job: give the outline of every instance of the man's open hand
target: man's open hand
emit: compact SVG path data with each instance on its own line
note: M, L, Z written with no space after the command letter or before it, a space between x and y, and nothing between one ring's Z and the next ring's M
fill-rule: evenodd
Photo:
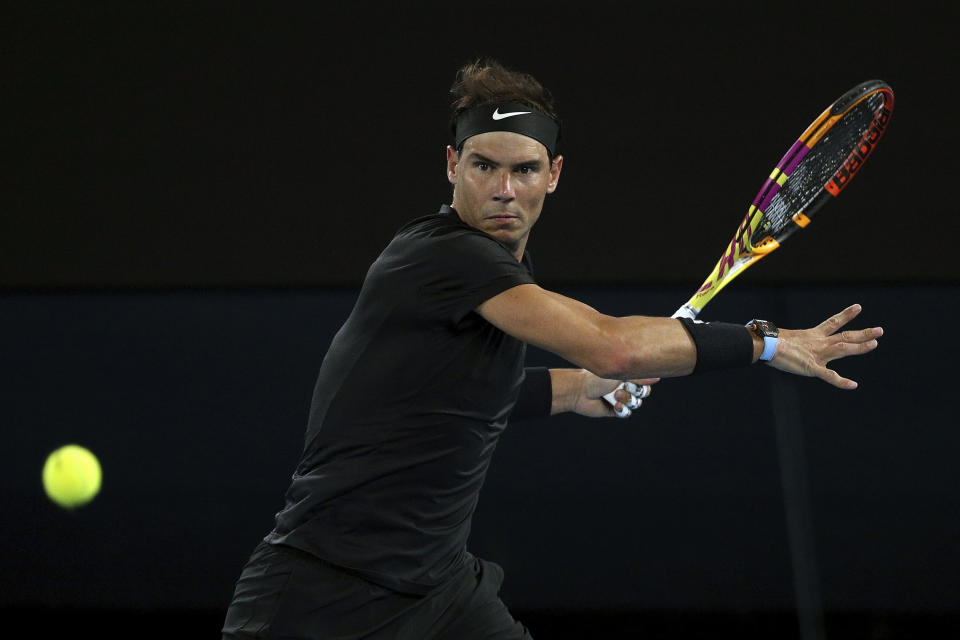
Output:
M775 356L768 364L773 367L792 374L817 377L839 388L848 390L857 389L858 383L846 378L826 366L829 362L843 357L868 353L878 346L878 338L883 335L883 329L879 327L857 330L840 330L861 312L861 305L855 304L826 320L814 328L803 330L790 330L780 329L778 346Z

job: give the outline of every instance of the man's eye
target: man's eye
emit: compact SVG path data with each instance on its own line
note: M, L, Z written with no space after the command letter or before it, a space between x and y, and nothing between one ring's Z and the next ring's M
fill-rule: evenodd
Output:
M488 164L484 162L479 162L475 164L477 168L482 171L486 171L490 168Z
M528 174L532 172L532 167L526 166L522 166L518 169L520 174Z

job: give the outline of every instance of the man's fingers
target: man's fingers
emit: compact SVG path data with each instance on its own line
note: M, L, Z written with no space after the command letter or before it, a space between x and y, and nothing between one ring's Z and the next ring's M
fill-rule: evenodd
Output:
M875 327L856 331L846 329L830 338L836 341L823 353L827 361L853 355L862 355L878 347L878 338L883 335L883 328Z
M852 380L843 377L834 370L824 368L818 375L824 381L838 388L846 390L853 390L858 387L858 383Z
M642 399L646 397L649 393L649 386L637 387L628 381L623 388L616 391L614 395L615 399L631 410L637 409L642 403Z
M624 383L623 389L632 396L642 399L648 397L652 391L651 386L652 382L644 381L629 381Z
M853 355L862 355L878 347L878 341L874 338L863 342L841 341L837 343L829 350L828 357L828 361Z
M649 396L651 392L651 385L659 381L661 378L651 378L647 379L639 379L623 382L613 391L608 393L603 396L612 406L619 402L624 404L629 410L634 410L641 405L641 400Z
M880 327L874 327L861 330L848 330L842 331L839 335L842 341L853 343L861 343L881 337L883 334L883 329Z
M855 304L848 307L839 313L827 319L815 328L828 336L833 334L842 327L858 315L863 310L860 304Z

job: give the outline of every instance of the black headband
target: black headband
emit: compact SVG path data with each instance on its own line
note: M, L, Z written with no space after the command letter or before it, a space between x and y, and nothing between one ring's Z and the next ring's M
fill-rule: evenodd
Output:
M560 136L560 123L553 119L526 105L508 102L483 105L466 110L458 117L454 125L455 148L459 151L467 138L483 133L494 131L512 132L526 136L538 141L546 147L549 157L553 158L557 154Z

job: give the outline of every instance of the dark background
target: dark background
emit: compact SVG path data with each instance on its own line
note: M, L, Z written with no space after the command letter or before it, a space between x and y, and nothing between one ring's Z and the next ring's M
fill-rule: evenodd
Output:
M957 630L960 617L960 526L953 342L948 321L957 316L960 273L950 242L958 227L955 199L955 20L944 5L659 7L537 4L249 5L165 3L16 3L5 10L0 191L0 368L5 434L0 608L47 631L91 627L104 632L215 637L242 562L271 524L297 457L316 371L333 334L349 312L366 269L399 225L450 200L443 164L449 86L458 67L480 54L532 73L552 89L564 120L564 174L530 242L541 283L614 314L669 314L702 282L772 166L812 119L835 98L861 80L883 78L898 97L889 132L854 184L807 229L710 303L707 319L769 317L784 326L810 326L853 301L864 304L864 320L888 331L878 352L837 367L863 384L854 394L759 368L661 383L638 416L628 422L562 418L512 425L500 443L475 521L472 550L505 566L504 599L539 637L635 637L798 637L797 595L810 590L822 602L829 638L911 638ZM45 455L68 441L91 447L104 465L104 490L91 505L69 513L49 503L38 480ZM808 555L796 563L798 509ZM534 349L530 364L563 364Z

